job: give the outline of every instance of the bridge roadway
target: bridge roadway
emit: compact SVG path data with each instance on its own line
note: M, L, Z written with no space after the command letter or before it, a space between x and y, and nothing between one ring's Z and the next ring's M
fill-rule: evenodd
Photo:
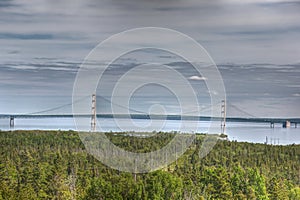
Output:
M195 116L186 116L186 115L182 117L181 115L157 115L135 114L130 114L130 118L135 119L159 119L176 120L180 120L203 121L220 121L222 117ZM265 123L283 123L287 121L294 124L300 123L300 118L254 118L232 117L227 117L226 120L228 122L242 122ZM87 118L92 116L89 114L82 114L76 115L70 114L66 114L44 115L46 114L41 115L16 114L0 114L0 119L7 118L11 118L15 119L17 118L28 119L51 118L66 118L81 117L85 117ZM124 114L97 114L97 118L125 118L123 119L129 118L128 115Z

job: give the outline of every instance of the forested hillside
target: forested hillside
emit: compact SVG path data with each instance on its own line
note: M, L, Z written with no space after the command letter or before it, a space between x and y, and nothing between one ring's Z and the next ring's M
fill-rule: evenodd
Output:
M98 199L149 199L153 200L160 199L263 199L278 200L291 199L300 200L300 145L278 146L259 144L232 142L220 140L211 152L201 160L198 155L203 135L197 135L197 139L188 151L176 162L164 169L151 173L134 175L130 173L120 172L107 167L87 153L76 132L70 131L1 131L0 136L0 199ZM166 144L175 135L170 133L159 133L154 137L145 139L118 134L107 133L108 137L117 145L132 151L145 152L156 149Z

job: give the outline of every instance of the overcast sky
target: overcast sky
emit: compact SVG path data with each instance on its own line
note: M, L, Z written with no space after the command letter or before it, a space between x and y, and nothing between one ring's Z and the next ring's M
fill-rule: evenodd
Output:
M70 103L72 99L73 84L80 64L92 49L100 42L112 35L129 29L141 27L161 27L174 29L188 35L197 41L205 48L216 63L224 80L228 103L235 105L238 109L229 109L229 115L244 115L237 112L239 108L254 116L283 117L300 117L300 0L294 0L155 0L32 0L28 1L20 0L0 0L0 113L28 113ZM190 67L171 56L161 56L156 59L176 68L196 87L205 89L205 77L198 77ZM135 64L146 63L147 56L134 55L119 60L114 69L107 73L107 81L119 76ZM145 102L135 108L140 109L154 101L163 102L161 98L145 97Z

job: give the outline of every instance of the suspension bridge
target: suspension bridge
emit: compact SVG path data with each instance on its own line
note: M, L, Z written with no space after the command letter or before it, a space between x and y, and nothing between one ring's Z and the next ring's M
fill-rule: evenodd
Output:
M174 120L180 120L203 121L220 121L221 129L221 133L224 133L225 131L226 122L241 122L262 123L266 123L270 124L270 128L274 128L274 124L282 124L282 128L287 128L291 126L297 128L297 124L300 123L300 118L269 118L257 117L238 107L224 100L216 105L211 105L211 106L187 113L176 114L158 115L146 113L146 112L130 108L117 104L106 98L102 96L97 96L100 99L114 105L130 111L130 115L126 114L101 113L97 113L96 109L96 95L93 94L91 102L91 113L83 114L62 114L48 113L55 111L68 107L72 106L80 101L85 100L92 97L90 96L86 96L71 103L66 104L47 109L29 113L19 114L0 114L0 119L9 119L8 121L10 128L14 128L15 124L15 119L19 118L22 119L60 118L71 118L78 117L91 118L91 131L96 131L96 118L126 118L130 117L132 119L151 119ZM217 107L218 105L220 112L220 116L199 116L192 113L197 113L209 110L211 110L213 106ZM235 112L242 113L244 117L227 117L228 110L235 110Z

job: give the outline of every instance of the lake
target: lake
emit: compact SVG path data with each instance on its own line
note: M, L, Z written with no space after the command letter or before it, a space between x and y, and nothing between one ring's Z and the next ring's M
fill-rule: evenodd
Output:
M300 144L300 127L296 128L295 127L283 128L281 124L275 124L275 128L270 128L270 123L265 123L226 122L226 133L230 140L243 141L257 143L265 143L267 138L269 144L280 144L284 145L291 144ZM101 125L103 131L138 131L135 126L144 128L141 130L150 132L156 130L166 131L167 132L179 130L180 125L180 121L176 120L154 120L158 128L154 130L153 126L147 127L149 124L149 120L141 119L133 119L132 122L136 125L134 126L130 125L129 120L131 119L118 119L120 124L122 125L122 130L118 128L114 120L106 118L104 119L101 118L97 120ZM14 130L33 130L37 129L44 130L77 130L73 118L42 118L40 119L15 119L15 125ZM210 126L210 122L203 121L199 122L195 121L188 121L187 123L193 127L198 125L198 128L196 132L203 133L208 133L208 127ZM0 119L0 130L10 130L9 125L9 119ZM191 132L187 129L182 129L182 132ZM159 128L162 124L161 130ZM90 127L86 127L87 130Z

